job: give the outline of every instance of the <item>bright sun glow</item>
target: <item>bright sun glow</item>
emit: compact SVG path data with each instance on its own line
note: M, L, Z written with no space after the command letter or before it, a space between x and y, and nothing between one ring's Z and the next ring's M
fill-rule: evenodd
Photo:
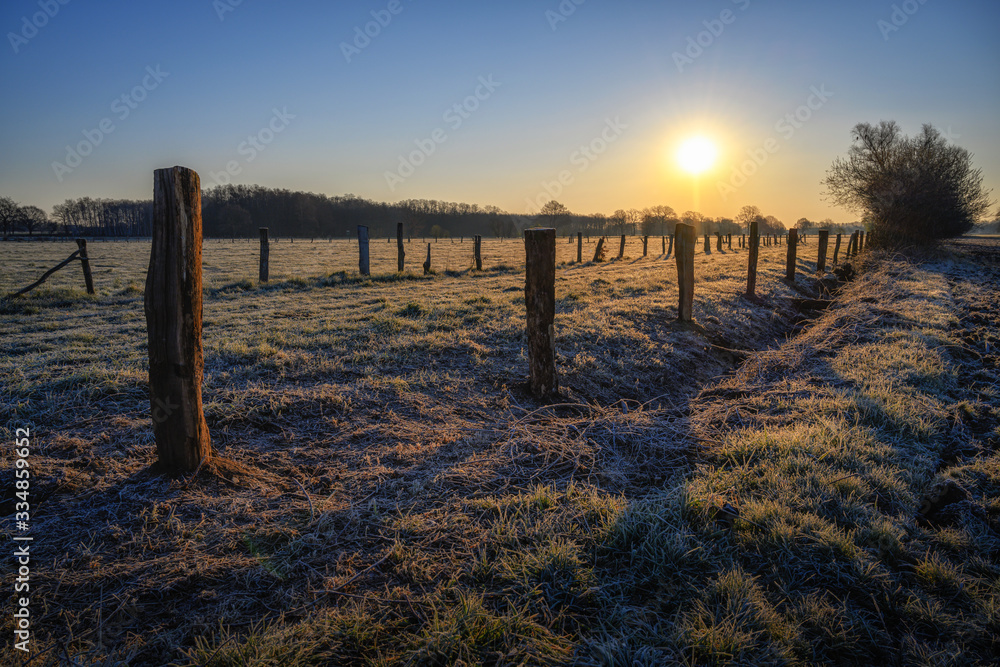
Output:
M717 148L712 141L702 136L695 136L684 141L677 153L677 161L682 169L692 174L699 174L712 167L717 156Z

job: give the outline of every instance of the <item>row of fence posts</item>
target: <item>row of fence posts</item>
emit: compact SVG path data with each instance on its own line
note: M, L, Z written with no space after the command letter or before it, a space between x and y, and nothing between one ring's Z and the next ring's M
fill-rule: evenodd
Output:
M201 186L198 174L187 168L176 167L154 171L153 238L144 296L144 309L147 326L149 363L149 398L159 465L168 473L196 471L212 457L211 439L203 411L201 390L204 368L202 341L202 245ZM554 332L556 245L556 229L536 228L524 232L526 265L525 278L526 332L529 356L530 390L537 397L551 396L558 391ZM671 237L678 273L678 320L689 323L693 316L695 227L681 223ZM760 240L757 223L752 223L749 237L750 255L747 296L755 297L756 263ZM268 229L261 227L261 281L266 283L268 268ZM792 229L788 237L790 278L794 280L794 262L797 231ZM854 254L864 247L864 237L856 232L851 238L847 254ZM397 226L398 268L403 268L402 230ZM820 263L824 262L827 234L820 234ZM367 228L359 228L359 248L367 246ZM480 266L481 237L475 237L477 270ZM367 252L361 250L359 268L367 272ZM577 235L577 257L582 260L582 235ZM429 272L430 254L424 268Z

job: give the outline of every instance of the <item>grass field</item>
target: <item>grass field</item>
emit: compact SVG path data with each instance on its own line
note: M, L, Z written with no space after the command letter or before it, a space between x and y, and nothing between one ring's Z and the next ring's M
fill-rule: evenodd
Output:
M257 244L205 242L205 409L215 447L240 473L172 480L153 475L142 293L148 243L91 243L98 295L85 295L78 266L64 269L45 287L2 308L0 410L5 424L33 428L34 567L32 577L37 662L250 665L859 663L987 664L998 635L996 396L996 288L975 276L984 260L969 246L917 263L895 257L872 266L816 322L802 321L790 300L812 290L783 283L785 247L762 248L757 305L744 300L746 253L697 254L694 325L676 325L676 270L653 238L647 259L633 238L623 261L575 265L575 244L558 243L556 334L562 396L558 404L538 404L525 393L523 244L484 240L484 272L470 271L472 243L431 242L437 275L395 274L395 245L373 242L372 278L357 276L355 246L342 242L272 244L270 285L256 284ZM0 292L22 287L76 248L64 243L0 243ZM957 480L968 495L930 523L915 520L921 497L942 475ZM812 272L815 244L800 248L800 272ZM426 245L408 244L408 266L418 267ZM13 484L2 490L10 514Z

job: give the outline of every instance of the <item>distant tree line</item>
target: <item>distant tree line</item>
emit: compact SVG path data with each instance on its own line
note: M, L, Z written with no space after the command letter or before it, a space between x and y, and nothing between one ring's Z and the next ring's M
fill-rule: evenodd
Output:
M557 201L549 201L536 216L513 215L495 206L413 199L394 203L377 202L353 195L331 196L251 185L229 184L202 191L203 233L208 237L257 237L259 228L268 227L273 237L339 238L354 236L359 225L367 226L372 237L394 237L397 223L404 223L404 236L441 238L480 235L513 238L530 226L554 227L560 236L581 232L589 236L620 235L670 235L680 221L694 226L697 234L738 234L747 232L751 220L757 220L761 234L784 234L786 225L773 216L765 216L755 207L745 207L736 218L709 217L693 210L677 214L671 206L659 205L642 209L619 209L610 214L575 214ZM5 196L0 199L0 225L5 236L15 232L118 237L151 235L152 201L84 197L55 205L51 218L35 206L20 206ZM829 219L817 224L802 217L795 225L802 231L824 228L836 231L853 231L859 224L835 225Z

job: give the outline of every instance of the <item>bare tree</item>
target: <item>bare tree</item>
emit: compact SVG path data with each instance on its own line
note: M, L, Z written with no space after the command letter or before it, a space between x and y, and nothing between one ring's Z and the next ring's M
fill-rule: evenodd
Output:
M749 205L744 205L734 219L734 221L749 233L750 225L753 221L757 220L759 225L764 218L762 212L757 206Z
M962 234L969 230L992 206L988 191L984 188L981 170L972 167L972 154L965 149L951 145L931 125L924 125L920 134L914 137L906 137L894 121L881 121L877 126L862 122L852 129L852 144L846 157L837 158L833 163L824 182L831 200L837 205L864 213L871 225L870 239L877 244L925 243Z
M37 230L41 230L49 221L48 215L40 207L28 205L20 208L16 223L31 235Z
M4 236L9 236L18 218L20 207L9 197L0 197L0 227L3 231Z

